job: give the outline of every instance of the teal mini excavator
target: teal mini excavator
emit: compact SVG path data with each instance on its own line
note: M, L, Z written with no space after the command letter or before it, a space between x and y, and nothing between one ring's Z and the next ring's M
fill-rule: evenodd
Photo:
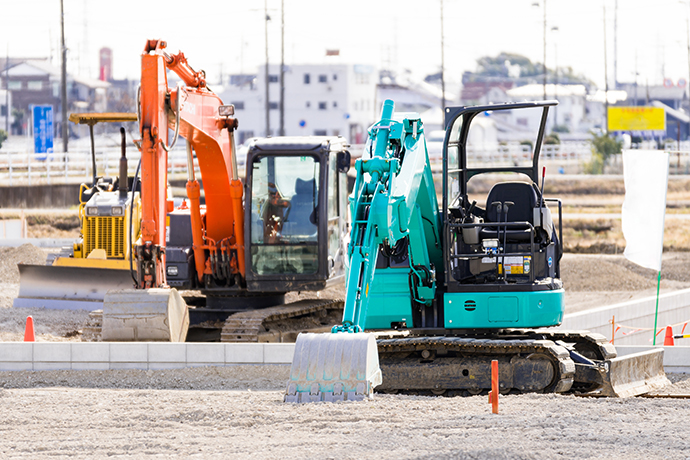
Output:
M284 401L291 402L353 400L369 397L374 391L437 395L480 394L491 389L491 360L499 360L500 393L543 392L591 394L601 396L627 396L645 393L666 383L662 349L618 358L614 347L600 334L555 329L564 319L564 291L559 266L562 250L561 201L543 197L544 171L539 185L539 156L549 110L557 101L513 103L486 106L445 108L442 203L439 207L420 117L413 113L394 113L394 103L388 99L383 105L381 120L371 127L363 156L355 162L356 178L350 202L352 224L348 252L349 265L343 322L329 334L301 334L298 338ZM483 137L484 154L471 147L470 126L475 122L481 127L488 115L496 118L495 126L526 125L529 116L539 127L532 155L526 155L524 164L508 163L503 167L484 161L493 144ZM484 202L472 199L468 184L471 178L480 177L494 182ZM558 220L552 218L552 208L558 210Z

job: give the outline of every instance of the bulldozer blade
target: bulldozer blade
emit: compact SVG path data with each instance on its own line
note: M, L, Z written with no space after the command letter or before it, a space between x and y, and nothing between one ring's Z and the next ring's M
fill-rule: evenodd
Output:
M663 359L664 351L662 347L652 350L631 354L604 361L604 365L601 373L603 385L591 394L595 396L624 397L636 396L657 390L670 383L665 374L663 366Z
M327 333L323 334L303 333L297 337L291 370L284 401L298 403L305 402L359 400L371 397L374 388L383 381L379 366L377 346L374 335L366 333Z
M128 270L101 268L47 265L38 265L18 264L20 278L19 295L13 302L13 307L42 307L50 309L74 309L95 310L103 308L103 301L105 294L108 290L126 289L133 287L133 280Z
M181 342L185 341L189 325L188 307L176 289L169 288L154 288L143 290L134 289L113 291L106 292L103 308L102 341L158 341Z

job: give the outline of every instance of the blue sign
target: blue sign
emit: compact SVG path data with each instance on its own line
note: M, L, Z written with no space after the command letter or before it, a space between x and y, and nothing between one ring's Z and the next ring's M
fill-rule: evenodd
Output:
M52 156L53 150L53 107L48 105L41 105L37 106L33 106L33 122L34 144L36 159L43 161Z
M304 128L306 125L306 121L304 120L300 120L299 125L300 127Z

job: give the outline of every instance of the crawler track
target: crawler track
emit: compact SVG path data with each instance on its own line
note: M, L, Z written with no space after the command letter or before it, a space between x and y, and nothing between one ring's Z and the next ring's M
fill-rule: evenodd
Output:
M490 374L490 364L492 360L499 360L499 381L501 393L550 392L560 393L569 392L584 393L594 389L592 382L577 382L575 366L566 347L571 347L581 354L591 359L600 360L610 359L616 356L615 348L609 344L603 336L585 331L559 331L544 329L505 329L480 339L470 333L451 336L445 334L401 337L382 337L378 338L379 360L383 375L383 383L375 390L383 392L401 392L419 394L485 394L491 387Z
M257 342L261 341L294 342L298 333L306 330L325 332L342 317L343 299L305 299L293 303L272 307L236 313L232 315L226 320L221 333L221 342Z

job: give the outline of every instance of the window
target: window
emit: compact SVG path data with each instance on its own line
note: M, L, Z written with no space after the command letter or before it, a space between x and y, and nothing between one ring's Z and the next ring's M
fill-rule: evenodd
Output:
M269 82L272 83L276 83L280 80L279 79L278 75L269 75Z
M310 101L306 101L306 102L305 104L306 108L310 108Z
M314 135L317 136L326 136L327 134L327 130L314 130Z
M22 82L20 81L14 81L10 80L7 85L9 90L21 90L22 88Z
M319 163L317 158L310 156L269 156L255 158L252 167L252 186L250 239L251 245L252 268L260 275L317 273L318 268L318 244L317 225L319 217L315 211L318 207L319 187Z
M237 101L235 102L231 102L232 106L233 104L235 108L235 110L244 110L245 108L244 101Z
M27 89L30 90L35 91L39 91L43 89L43 81L28 81L27 84Z
M318 78L319 82L320 83L327 83L327 75L323 74L321 76L320 74Z
M0 116L4 116L3 117L7 116L7 107L6 105L2 105L1 107L0 105Z
M306 73L308 74L304 74L304 84L310 84L310 74Z
M277 110L279 107L279 103L277 102L269 102L269 109L272 110Z
M333 104L333 108L337 108L338 106L337 101L334 101Z
M319 110L326 110L327 108L327 103L325 102L319 102L318 105Z
M334 81L336 81L338 76L336 75L338 74L333 74L332 79Z

